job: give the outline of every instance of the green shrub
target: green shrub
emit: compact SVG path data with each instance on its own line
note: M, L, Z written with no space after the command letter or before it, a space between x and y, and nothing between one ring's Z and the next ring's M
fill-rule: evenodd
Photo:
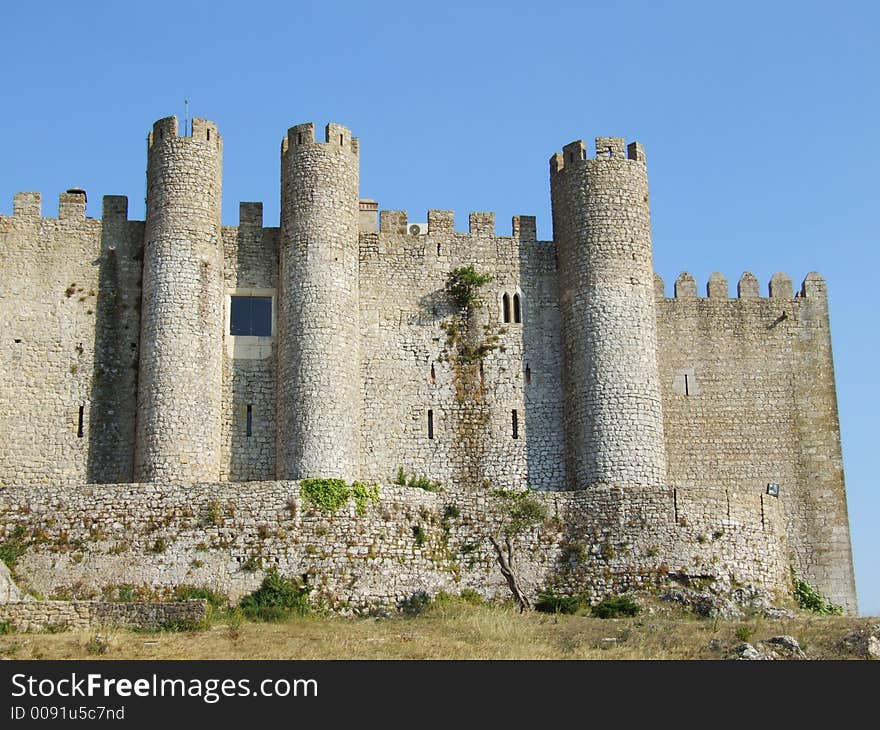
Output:
M824 615L842 615L844 611L843 607L832 603L821 594L808 582L798 577L794 570L792 570L793 594L797 603L800 608Z
M351 484L351 494L356 506L356 512L359 516L365 514L367 505L370 502L376 503L379 499L379 488L378 484L372 484L356 481Z
M223 520L223 510L219 501L215 499L208 501L206 508L206 512L203 521L203 525L211 525L218 526L222 524Z
M0 558L10 570L13 570L18 559L26 552L28 545L28 541L26 538L27 530L21 525L17 525L8 535L5 541L0 544Z
M540 612L558 614L574 614L589 604L582 595L567 595L555 593L553 590L547 591L540 592L535 603L535 609Z
M15 629L11 622L5 621L0 621L0 635L8 635L14 633Z
M493 280L490 275L477 273L473 265L465 267L459 267L448 273L445 290L455 305L460 309L472 307L476 300L478 288Z
M737 627L735 631L735 635L738 640L742 642L748 642L755 633L755 629L747 625L744 624Z
M427 538L426 533L424 527L420 524L419 524L412 527L412 530L415 540L417 546L421 546L425 543Z
M227 594L212 589L205 586L179 585L175 587L173 595L175 601L198 600L205 600L212 608L220 608L229 604L229 598Z
M503 529L506 536L511 537L518 534L531 527L544 521L547 516L547 507L542 503L531 497L529 491L523 491L496 489L491 493L499 502L499 506L505 521Z
M316 507L325 514L333 514L351 499L355 502L357 513L361 515L365 513L368 502L379 502L379 488L377 484L369 484L361 482L355 482L350 485L341 479L319 478L303 479L300 484L300 493L303 500Z
M619 596L608 596L592 607L592 614L596 617L605 619L607 618L630 617L636 616L641 610L641 606L628 596L623 595Z
M440 483L429 479L426 475L413 473L408 476L403 467L399 467L393 482L396 485L422 489L426 491L433 492L440 491L441 487Z
M470 588L465 588L460 591L460 599L469 604L476 605L481 605L486 602L482 595L475 590Z
M287 578L280 575L273 568L264 578L260 586L257 590L241 599L239 606L246 617L253 619L265 621L276 621L283 620L292 615L304 616L310 611L309 590L300 580Z
M431 604L431 598L426 591L416 591L410 596L402 600L399 604L401 611L408 615L417 615L423 613Z
M167 550L169 545L168 540L163 537L158 537L155 541L152 546L147 548L146 552L155 554L159 554L163 553Z

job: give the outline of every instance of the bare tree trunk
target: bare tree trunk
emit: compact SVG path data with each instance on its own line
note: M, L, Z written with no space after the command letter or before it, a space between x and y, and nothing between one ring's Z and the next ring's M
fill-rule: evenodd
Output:
M514 563L514 554L510 538L506 536L503 547L495 537L489 535L489 539L495 549L497 556L497 560L502 574L505 578L512 593L520 608L521 613L532 608L529 598L520 587Z

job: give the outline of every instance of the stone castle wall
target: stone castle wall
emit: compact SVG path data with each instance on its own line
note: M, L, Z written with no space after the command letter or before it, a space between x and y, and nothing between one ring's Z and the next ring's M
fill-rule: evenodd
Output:
M428 211L428 235L409 235L406 212L383 210L379 232L361 236L361 344L364 411L362 461L364 478L387 481L401 466L408 474L424 474L444 483L492 484L497 487L565 488L558 313L553 244L536 241L534 217L514 217L512 236L496 234L494 213L471 213L468 233L454 232L452 211ZM455 310L444 291L448 272L467 264L494 277L482 290L467 333L453 334ZM464 364L455 338L472 347L487 343L491 348L483 359ZM513 321L513 296L519 298L520 322ZM510 302L510 322L504 322L504 294Z
M196 625L206 620L206 602L202 600L158 603L154 602L108 602L83 600L63 601L32 601L0 603L0 622L8 623L17 631L30 632L61 629L70 630L81 630L95 628L121 628L158 629L169 624Z
M838 603L854 610L855 595L830 342L830 334L825 283L817 274L809 274L795 298L790 278L779 273L770 282L770 297L760 297L758 281L748 272L739 280L737 298L729 298L727 281L718 273L709 280L705 297L698 297L696 283L687 273L677 279L674 298L664 298L660 282L657 301L660 365L670 483L683 488L720 484L738 495L756 491L775 481L781 485L780 498L785 508L793 567Z
M14 566L19 587L37 591L46 598L113 598L121 585L162 595L181 585L206 586L237 598L257 588L267 568L305 579L319 597L337 608L397 605L419 592L475 590L489 598L509 595L486 537L497 529L497 500L489 491L437 491L382 485L378 503L369 503L361 516L350 503L331 516L311 508L302 498L297 481L209 484L36 485L0 489L0 541L15 539L27 549ZM596 601L611 591L647 586L659 579L713 578L727 584L756 585L781 595L787 591L788 569L783 510L777 499L763 495L720 495L712 491L601 487L573 492L534 493L547 505L549 519L517 540L520 570L530 594L547 587L586 593Z
M125 197L105 196L101 221L86 218L83 191L62 194L58 218L41 218L39 193L18 194L12 216L0 216L0 321L5 337L0 353L0 485L42 489L134 481L151 459L166 479L178 468L210 483L271 480L297 473L387 482L400 468L453 489L522 488L563 495L596 479L603 452L614 482L588 496L602 520L628 508L600 501L614 489L651 482L657 494L701 494L700 500L757 500L769 482L780 482L790 562L834 601L856 610L825 284L811 273L796 298L787 276L775 275L769 298L760 297L755 277L744 275L736 299L729 298L724 278L714 275L703 298L690 276L679 277L673 299L652 282L645 179L628 168L644 169L644 152L615 138L599 138L599 150L611 146L612 158L574 161L594 171L570 189L554 184L554 227L577 238L574 247L536 240L534 217L516 216L510 235L498 235L493 213L471 213L467 232L456 231L452 211L428 210L426 230L412 231L406 212L382 210L377 231L357 209L357 143L344 128L330 124L325 143L314 143L312 125L292 128L287 138L283 228L264 227L260 203L242 203L238 227L219 227L219 137L211 124L195 119L192 137L177 137L176 125L163 119L153 131L169 132L168 156L151 163L150 222L128 221ZM275 321L269 338L230 337L228 322L231 295L273 296ZM466 264L491 275L465 327L443 291L449 271ZM579 205L605 206L605 172L626 191L627 205L611 201L605 229L568 213ZM617 423L598 391L641 403ZM580 449L572 433L612 433L626 422L629 434ZM664 437L662 464L654 440L639 447L643 417ZM653 308L656 327L620 316L636 303L643 314ZM632 369L632 347L651 361L651 337L656 337L656 378L650 361ZM155 418L175 420L178 425L143 438ZM623 461L615 448L646 473L612 473ZM597 311L572 306L579 296L604 303ZM339 225L331 216L344 197L346 217ZM162 256L143 242L151 236L167 247ZM469 360L462 353L481 344L483 355ZM583 143L573 143L562 153L583 154ZM625 333L603 337L603 322ZM210 193L192 195L190 177ZM649 397L659 382L660 403Z

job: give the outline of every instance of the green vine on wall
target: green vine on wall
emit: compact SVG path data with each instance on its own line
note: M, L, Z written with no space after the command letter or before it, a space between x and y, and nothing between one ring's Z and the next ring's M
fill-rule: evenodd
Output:
M476 271L472 265L457 268L448 273L445 290L455 305L460 309L471 309L477 300L478 289L492 280L492 275L482 274Z
M798 577L792 567L792 573L793 595L800 608L824 615L842 615L844 611L843 607L832 603L820 593L816 588L806 581Z
M370 502L375 503L379 500L379 484L369 484L357 481L350 484L341 479L321 478L303 479L300 484L300 494L303 500L326 514L333 514L350 500L354 499L357 515L365 514L367 506Z

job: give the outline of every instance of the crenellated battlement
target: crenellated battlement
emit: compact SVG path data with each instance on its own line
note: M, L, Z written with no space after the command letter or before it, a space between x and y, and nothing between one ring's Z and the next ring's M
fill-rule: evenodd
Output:
M760 299L774 299L789 300L803 298L823 298L827 296L825 281L817 272L807 274L798 292L793 291L792 279L786 274L781 272L774 273L767 284L767 297L761 297L759 280L749 271L743 273L737 284L737 292L735 297L730 297L728 281L724 275L718 272L712 274L706 284L706 297L699 297L697 282L689 272L682 272L675 281L673 297L665 297L665 285L661 276L655 274L655 289L658 297L670 299L737 299L741 300Z
M87 195L85 190L78 188L71 188L59 194L58 203L58 216L54 219L42 216L42 194L38 192L20 192L15 194L13 205L13 218L25 220L37 220L42 219L72 221L86 221L86 211Z
M119 223L128 221L128 197L120 195L104 195L102 202L102 222L106 224L107 222Z
M263 225L263 202L241 202L239 206L239 227L246 227L261 228Z
M494 212L477 211L468 213L468 232L459 232L455 230L455 213L451 210L429 209L427 213L427 236L435 235L454 234L463 236L506 237L496 231L496 216ZM380 210L379 215L379 233L411 236L424 235L422 231L411 229L406 210ZM511 237L527 241L537 241L536 216L514 215L511 220Z
M615 161L625 160L644 164L646 160L645 151L643 145L636 141L626 144L625 139L618 137L596 137L594 145L594 158L588 158L585 144L583 140L576 140L564 146L561 152L555 153L550 159L550 166L551 174L562 172L566 167L571 168L580 166L588 162Z
M222 139L219 133L217 125L211 121L196 117L191 120L190 134L180 134L179 123L175 115L157 120L153 125L152 129L148 135L148 149L152 149L155 145L173 141L188 140L204 144L211 144L218 147L222 145Z
M481 572L495 557L485 550L453 575L430 556L449 541L450 554L476 544L490 514L482 485L533 490L560 520L525 551L541 558L522 572L533 591L544 585L600 597L660 574L711 576L782 589L792 566L834 600L856 611L825 280L811 271L798 287L781 271L761 281L748 271L736 280L716 271L701 282L686 271L677 277L670 297L655 270L645 148L612 135L572 141L549 158L553 240L538 241L535 216L513 215L510 230L490 211L450 210L385 210L360 187L359 141L345 125L305 123L288 127L281 144L280 221L265 228L263 202L240 202L237 225L222 226L222 139L213 121L168 116L153 123L148 135L145 221L130 221L127 196L104 195L100 219L86 218L87 192L74 186L59 195L57 218L43 218L40 192L17 192L11 216L0 216L0 323L10 366L0 369L0 477L23 525L43 514L67 533L99 513L112 528L118 510L137 515L130 561L102 548L55 567L37 554L19 565L48 582L93 576L95 583L221 581L252 591L254 578L239 566L253 555L253 530L259 527L262 555L285 574L330 575L339 596L396 602L413 592L506 586ZM322 516L304 507L296 480L318 476L381 483L397 467L443 484L444 496L383 483L379 505ZM451 271L469 265L488 277L476 307L461 313L445 293ZM203 513L222 496L226 526L240 539L202 561ZM273 523L293 514L298 539L272 541ZM445 519L453 504L473 520ZM412 538L416 511L427 542ZM178 526L168 519L178 508L190 515ZM169 542L166 555L156 556L157 539ZM77 484L127 482L94 489Z
M281 152L283 156L292 149L312 147L316 145L322 145L333 146L349 150L354 154L359 154L359 143L358 138L352 136L350 131L347 127L333 123L328 123L325 128L323 141L316 140L314 123L310 122L289 127L287 134L282 140Z

